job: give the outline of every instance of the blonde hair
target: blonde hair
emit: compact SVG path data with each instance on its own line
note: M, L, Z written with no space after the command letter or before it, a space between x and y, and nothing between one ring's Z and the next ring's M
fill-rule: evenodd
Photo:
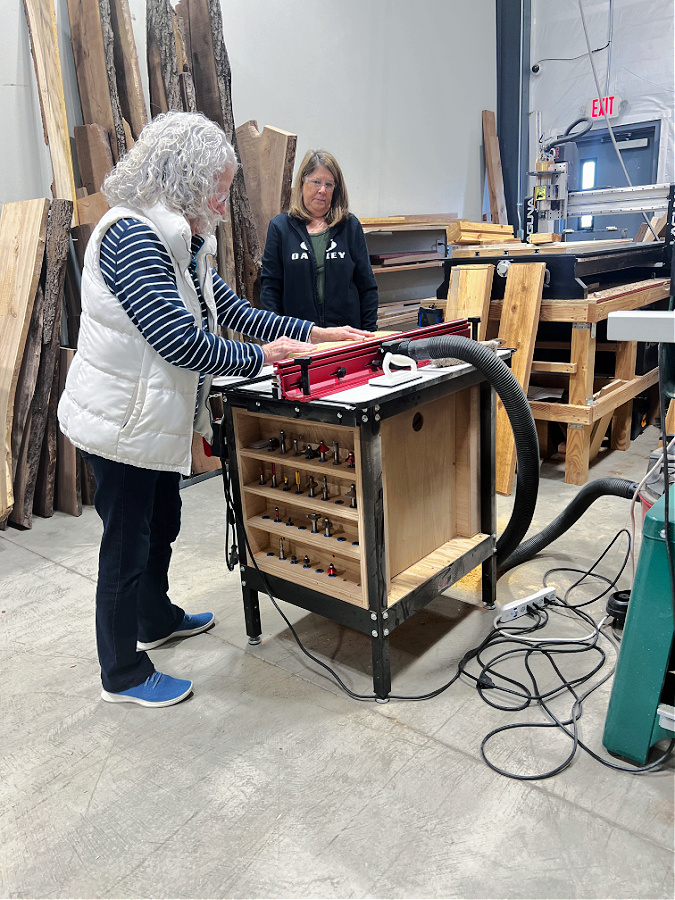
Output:
M311 221L312 217L305 206L303 199L302 186L304 181L319 167L325 167L334 179L335 185L332 195L330 208L325 218L329 226L335 225L347 218L349 214L348 197L343 175L337 160L328 152L321 150L309 150L305 155L298 171L292 191L289 214L305 222Z
M159 115L144 127L132 149L122 157L103 182L102 189L111 206L121 204L143 209L160 202L185 216L199 232L211 233L221 217L209 205L221 176L228 171L236 172L238 165L234 151L221 127L202 114L172 111Z

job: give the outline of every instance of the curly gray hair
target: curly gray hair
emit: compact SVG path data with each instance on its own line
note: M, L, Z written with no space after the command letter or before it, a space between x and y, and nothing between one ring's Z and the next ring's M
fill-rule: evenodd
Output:
M172 111L159 115L144 127L132 149L121 158L103 182L102 189L111 206L121 204L143 209L160 202L183 215L201 232L212 232L221 217L210 206L218 181L226 171L236 172L238 165L233 148L221 127L201 114Z

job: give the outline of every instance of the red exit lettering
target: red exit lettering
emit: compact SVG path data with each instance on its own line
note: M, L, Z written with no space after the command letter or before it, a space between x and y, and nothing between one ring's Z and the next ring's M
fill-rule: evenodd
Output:
M604 116L603 107L603 103L607 114L609 116L613 115L613 106L615 98L614 96L610 96L601 99L597 98L592 101L592 109L591 118L598 118Z

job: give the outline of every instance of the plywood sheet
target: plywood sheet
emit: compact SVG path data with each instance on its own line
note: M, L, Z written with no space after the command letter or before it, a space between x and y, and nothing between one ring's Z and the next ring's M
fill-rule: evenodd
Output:
M49 201L44 199L4 204L0 216L0 431L4 436L4 448L0 462L0 523L5 521L13 504L11 438L15 392L43 259Z
M499 337L505 347L516 349L511 365L512 371L526 394L528 389L541 303L545 268L545 263L513 263L508 271L499 330ZM516 462L516 452L511 426L502 403L498 398L497 406L496 443L496 488L498 493L509 495L512 491Z

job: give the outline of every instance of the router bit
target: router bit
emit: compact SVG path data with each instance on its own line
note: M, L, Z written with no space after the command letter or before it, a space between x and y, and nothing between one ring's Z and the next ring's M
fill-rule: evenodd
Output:
M284 538L282 537L279 541L280 550L279 553L279 559L281 560L285 560L284 543Z
M308 497L312 498L316 496L315 490L319 483L310 475L308 483L309 491Z
M318 534L318 520L322 517L317 513L307 514L307 518L311 520L312 524L311 533L314 534Z
M272 463L272 470L271 487L276 489L277 485L276 467L275 463Z
M302 494L303 492L301 488L300 477L300 472L296 470L295 476L296 490L296 494Z
M322 497L323 502L329 499L327 482L327 478L324 474L323 478Z
M333 452L334 458L333 465L337 466L341 464L339 449L339 442L334 440L333 445Z
M326 459L326 454L329 449L322 439L318 448L320 461L325 463Z
M349 491L344 496L350 498L350 508L357 509L356 490L355 484L352 483Z
M324 536L327 537L331 537L331 532L332 524L329 518L326 517L324 520L324 529L325 527Z
M280 432L280 452L282 455L286 453L286 438L285 433L282 429Z

